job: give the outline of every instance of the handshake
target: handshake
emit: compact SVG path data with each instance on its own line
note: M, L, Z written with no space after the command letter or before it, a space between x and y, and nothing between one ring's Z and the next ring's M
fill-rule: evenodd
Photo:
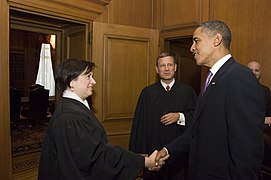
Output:
M163 148L158 152L156 149L149 157L145 157L145 167L149 169L151 171L158 171L162 168L165 163L165 162L169 157L168 150L167 152L166 148Z

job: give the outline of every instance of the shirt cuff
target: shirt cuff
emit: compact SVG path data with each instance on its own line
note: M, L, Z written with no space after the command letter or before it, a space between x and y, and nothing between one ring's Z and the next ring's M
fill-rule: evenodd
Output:
M185 117L183 113L179 113L179 120L177 122L178 126L179 125L185 126Z
M169 153L166 147L163 147L163 148L166 152L168 156L169 154Z

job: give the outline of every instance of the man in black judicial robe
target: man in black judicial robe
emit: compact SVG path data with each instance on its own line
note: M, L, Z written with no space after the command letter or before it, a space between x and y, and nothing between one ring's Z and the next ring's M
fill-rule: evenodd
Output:
M129 150L136 152L136 153L149 154L156 149L160 149L185 131L191 122L193 113L195 107L197 96L193 88L184 83L175 81L174 76L176 71L177 65L175 61L174 56L168 53L162 53L157 60L156 70L162 80L143 89L138 100L132 126L129 146ZM176 179L181 180L186 178L188 158L188 154L182 154L177 158L169 158L174 159L174 163L168 160L165 166L158 172L153 172L146 170L143 172L144 180L172 180ZM170 85L170 89L167 93L166 85Z

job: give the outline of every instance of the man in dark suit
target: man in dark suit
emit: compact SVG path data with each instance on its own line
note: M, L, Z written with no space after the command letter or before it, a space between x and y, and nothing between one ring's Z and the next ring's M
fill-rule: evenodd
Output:
M262 89L263 97L265 104L266 109L265 113L265 117L264 136L264 154L262 170L263 170L263 177L267 176L267 174L270 180L271 176L271 131L271 98L270 89L266 86L262 84L261 85ZM261 73L261 65L259 62L255 61L250 61L247 65L250 70L251 68L251 70L259 81L260 83Z
M270 127L271 123L271 98L270 89L266 86L263 84L261 84L263 96L265 104L266 109L265 120L265 124ZM260 82L261 74L261 64L259 62L255 61L250 61L247 65L248 67L253 73Z
M194 32L193 37L193 43L190 50L193 54L197 64L203 66L207 66L212 74L209 85L207 85L206 91L202 92L197 104L194 114L193 123L191 127L183 134L161 149L157 155L156 160L168 154L172 157L179 153L189 151L189 178L192 180L209 180L216 179L239 180L258 180L263 156L263 130L265 110L264 105L263 98L261 98L261 89L257 79L250 70L246 67L237 63L230 53L231 32L228 26L222 21L209 21L201 24Z

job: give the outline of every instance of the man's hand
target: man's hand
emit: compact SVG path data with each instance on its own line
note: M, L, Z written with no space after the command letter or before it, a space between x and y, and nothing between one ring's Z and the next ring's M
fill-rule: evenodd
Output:
M265 124L269 126L271 126L271 117L265 117Z
M169 125L178 121L180 117L179 113L170 113L163 115L160 120L160 122L164 124L165 125Z
M162 150L160 150L157 154L156 152L155 163L155 167L152 168L151 171L159 171L165 163L165 162L169 157L169 155L165 149L164 147Z
M149 169L150 170L156 166L156 163L155 158L158 151L156 150L148 157L145 156L145 167Z

